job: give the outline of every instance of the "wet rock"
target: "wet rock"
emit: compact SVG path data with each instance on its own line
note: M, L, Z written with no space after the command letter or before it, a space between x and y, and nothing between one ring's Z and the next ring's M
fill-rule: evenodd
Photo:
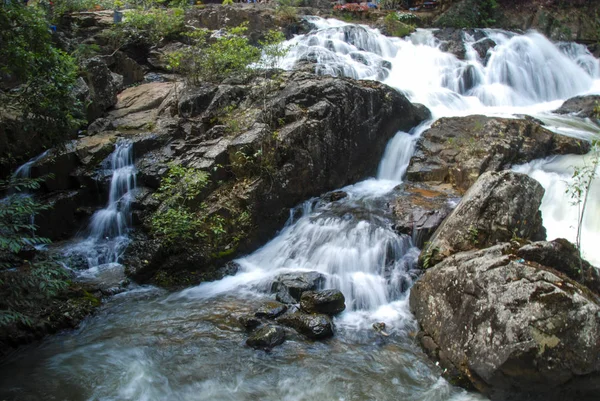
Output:
M243 315L238 318L239 323L247 330L252 330L259 326L263 323L260 319L253 315Z
M257 349L261 349L268 350L278 345L282 344L286 340L285 331L282 327L269 325L260 328L253 332L249 338L247 339L246 344L251 347Z
M87 109L87 113L88 121L90 122L101 116L106 110L117 103L117 93L121 90L123 83L123 77L110 71L105 61L100 57L93 57L83 62L81 67L84 73L84 77L89 88L90 92L90 102Z
M473 48L478 54L484 65L487 65L489 58L488 51L496 46L496 42L489 38L486 38L479 40L473 44Z
M346 192L342 191L335 191L328 194L327 194L322 198L329 202L334 202L338 201L347 197L348 195Z
M597 121L599 117L595 114L594 110L596 106L600 103L600 95L590 95L586 96L579 96L571 98L564 102L562 106L558 109L553 112L559 114L575 114L580 117L585 118L595 118Z
M270 302L263 305L255 312L255 316L258 318L274 319L287 311L288 307L284 304L277 302Z
M345 297L339 290L333 289L328 290L316 291L306 291L301 296L300 305L303 311L310 313L317 313L330 315L332 316L341 313L345 308Z
M429 355L439 362L449 380L466 387L474 387L494 400L555 400L592 399L600 393L600 341L600 306L596 299L585 287L545 266L520 260L512 253L513 245L504 243L483 250L462 252L446 259L425 273L410 290L410 306L421 327L418 338ZM547 251L541 246L542 253Z
M581 257L575 245L564 239L556 239L552 241L546 241L536 242L523 246L514 253L519 257L530 262L535 262L553 269L565 274L574 281L577 281L586 286L598 295L600 295L600 273L598 269L591 265Z
M313 291L319 289L325 282L325 276L317 272L301 272L297 273L288 273L277 276L271 287L271 291L276 294L276 298L279 302L286 303L295 303L299 302L303 293L307 291Z
M464 196L458 205L437 230L421 254L419 261L422 266L429 268L452 254L463 251L484 248L500 242L506 242L514 238L537 240L545 239L545 231L542 225L542 218L539 209L544 192L543 188L536 180L525 175L509 171L484 173Z
M427 181L449 183L462 192L466 191L484 171L497 171L508 168L512 165L526 162L556 154L585 154L589 149L589 142L579 140L553 133L532 121L489 117L475 115L466 117L442 118L434 123L430 129L424 132L417 143L415 153L410 162L407 172L407 180L415 182L423 182Z
M397 197L392 205L394 216L394 227L397 232L411 236L415 245L420 248L425 244L443 221L457 205L460 200L460 195L449 184L434 185L423 183L404 183L401 194Z
M438 30L434 31L434 35L441 43L439 47L441 51L450 53L456 56L459 60L464 60L466 55L466 49L464 45L463 31L461 29L449 28L445 28Z
M332 319L328 315L320 314L308 314L301 312L293 312L295 313L285 314L277 319L277 322L283 325L294 328L295 330L311 339L323 339L334 336Z

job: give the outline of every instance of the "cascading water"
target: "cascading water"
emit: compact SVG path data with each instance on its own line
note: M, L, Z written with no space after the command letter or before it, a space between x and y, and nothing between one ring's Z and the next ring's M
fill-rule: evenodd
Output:
M482 400L480 396L455 388L439 377L439 373L421 353L409 334L418 328L408 309L406 296L415 274L414 265L418 252L408 236L399 236L392 230L386 204L392 200L408 164L417 138L428 124L390 140L376 177L342 189L349 195L344 199L330 204L314 198L295 211L279 235L256 252L238 260L240 273L166 296L156 289L140 288L112 299L110 305L76 333L50 339L32 353L13 359L1 370L0 397L49 398L76 400L241 400L296 401L312 399L360 401L364 400L451 401ZM431 109L435 118L480 113L491 115L533 114L558 132L587 138L591 123L548 114L565 98L600 87L599 63L579 45L554 45L539 34L516 35L494 30L482 31L497 44L483 59L474 51L475 37L466 37L467 59L462 60L441 51L431 31L420 30L406 40L382 37L377 31L336 21L311 18L316 31L295 38L289 43L296 45L281 65L287 68L302 60L316 62L317 72L366 79L382 79ZM295 337L267 355L241 346L246 336L237 323L238 313L250 313L269 297L266 290L276 275L292 271L319 271L327 276L327 287L341 288L346 297L349 309L336 319L336 336L325 343L309 343ZM541 171L552 179L541 182L547 189L568 175L567 165L580 163L584 159L570 156L516 167L536 177ZM545 223L564 226L567 217L550 218L554 207L561 213L567 200L559 194L563 188L548 191L542 207ZM119 231L98 228L118 226L99 222L119 220L98 218L97 242L103 235L116 235ZM371 327L374 322L386 322L390 337L382 338ZM111 210L112 203L104 210L125 211L121 206Z
M106 207L95 212L86 231L87 237L83 240L67 248L65 253L69 256L80 255L87 259L88 268L94 269L90 274L96 273L98 266L115 266L129 241L127 234L131 223L131 217L130 206L133 199L133 192L136 186L136 171L133 158L133 146L130 142L122 141L117 143L114 151L104 163L111 176L109 194Z

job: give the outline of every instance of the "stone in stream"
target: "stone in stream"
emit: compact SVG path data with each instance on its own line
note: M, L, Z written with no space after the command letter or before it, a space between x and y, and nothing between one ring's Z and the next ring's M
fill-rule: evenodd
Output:
M268 325L260 328L250 335L246 342L247 345L253 348L258 349L270 350L272 348L283 343L286 338L285 330L278 326Z
M333 289L328 290L318 291L308 291L303 293L301 297L300 303L302 310L308 313L320 313L330 315L335 315L342 312L345 308L345 297L339 290Z
M585 118L591 118L596 117L595 109L598 103L600 103L600 95L589 95L587 96L577 96L569 99L564 102L560 108L554 111L554 113L559 114L575 114L580 117Z
M298 272L296 273L287 273L279 275L272 284L271 291L276 294L276 299L280 302L289 304L299 302L303 292L316 290L324 284L325 280L325 276L317 272Z
M311 339L319 340L334 336L333 335L333 323L330 317L324 314L309 314L301 312L287 313L277 319L277 322L283 325L294 328L295 330Z
M273 319L285 313L288 309L287 305L277 302L268 302L260 307L255 313L256 318L262 318Z
M239 317L238 316L238 321L245 329L250 331L261 325L262 323L260 319L253 315L243 315Z

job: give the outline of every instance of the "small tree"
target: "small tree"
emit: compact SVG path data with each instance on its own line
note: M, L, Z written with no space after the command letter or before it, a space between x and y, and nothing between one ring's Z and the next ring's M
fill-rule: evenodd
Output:
M576 231L576 245L581 257L581 246L583 222L588 203L590 190L595 179L598 173L598 167L600 163L600 140L596 139L592 141L589 160L584 160L584 165L580 167L574 167L574 171L572 177L572 181L568 186L566 192L571 198L571 203L577 207L578 213ZM600 106L597 102L593 112L596 118L600 117ZM583 275L582 267L580 265L580 273Z

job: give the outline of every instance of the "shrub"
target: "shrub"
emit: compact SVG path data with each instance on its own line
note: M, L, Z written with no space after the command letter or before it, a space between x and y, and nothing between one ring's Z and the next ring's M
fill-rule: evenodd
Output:
M191 83L198 84L203 81L217 82L233 74L246 74L249 70L249 66L259 60L261 54L260 49L250 45L248 38L243 36L247 29L246 24L227 29L211 44L207 44L208 30L199 30L186 34L194 43L190 46L173 53L169 56L169 67L174 70L186 76Z
M113 48L117 49L129 43L139 43L147 45L153 45L158 43L162 39L172 39L183 33L185 29L185 11L181 8L174 8L168 9L158 8L154 8L146 11L140 10L131 10L124 15L123 22L115 25L109 30L104 33L105 36L111 44Z
M397 13L393 12L386 15L384 19L384 24L386 33L391 36L402 37L406 36L414 32L416 28L412 25L409 25L402 22L400 20Z

